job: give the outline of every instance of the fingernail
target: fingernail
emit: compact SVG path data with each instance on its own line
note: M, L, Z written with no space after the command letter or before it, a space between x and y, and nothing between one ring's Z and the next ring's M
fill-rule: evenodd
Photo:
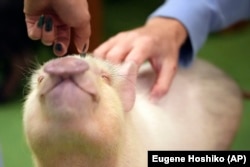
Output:
M63 49L61 44L60 43L56 43L54 47L56 51L61 52L62 50Z
M38 21L37 26L37 27L42 28L44 24L44 17L45 19L44 15L41 15Z
M82 57L86 57L86 53L80 53L81 58Z
M87 45L86 43L83 47L82 51L84 52L82 53L86 53L86 49Z
M51 17L46 17L45 20L45 31L48 32L52 30L53 25L53 21Z

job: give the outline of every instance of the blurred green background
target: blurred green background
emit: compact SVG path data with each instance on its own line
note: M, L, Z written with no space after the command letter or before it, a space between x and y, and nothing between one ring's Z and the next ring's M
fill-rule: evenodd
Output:
M215 64L228 73L231 77L235 79L242 89L246 90L250 90L250 25L236 32L228 33L219 33L211 35L206 43L199 53L199 56ZM5 104L0 104L0 150L2 150L5 167L32 167L30 154L24 140L22 129L22 113L23 91L21 91L15 100ZM142 25L148 16L163 0L143 1L143 7L139 0L105 0L103 5L104 15L104 40L120 31L127 30ZM234 150L250 150L250 99L244 101L244 106L243 117L239 131L232 148ZM37 55L37 59L41 63L52 57L49 49L42 48Z

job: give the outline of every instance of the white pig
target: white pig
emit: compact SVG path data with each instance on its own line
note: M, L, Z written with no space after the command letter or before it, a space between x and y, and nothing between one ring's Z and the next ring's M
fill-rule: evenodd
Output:
M160 101L154 103L149 100L150 89L156 76L148 64L143 65L136 79L137 67L134 63L127 62L120 65L113 65L107 62L90 56L84 57L75 55L55 59L46 63L33 73L30 85L30 91L25 102L23 119L25 136L32 153L35 167L147 167L147 150L224 150L229 149L238 128L241 116L242 106L241 92L236 83L220 70L208 63L197 59L190 68L184 69L179 68L169 91Z

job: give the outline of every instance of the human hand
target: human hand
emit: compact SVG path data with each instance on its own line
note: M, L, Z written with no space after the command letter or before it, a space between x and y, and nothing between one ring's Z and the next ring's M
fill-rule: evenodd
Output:
M184 42L187 37L187 32L183 25L178 21L174 19L166 18L152 18L143 26L133 30L125 32L122 32L111 38L107 41L94 50L94 55L101 58L109 60L114 63L120 63L124 61L134 61L138 66L142 65L145 60L149 60L153 69L157 73L157 78L151 90L150 97L153 101L160 99L168 91L176 71L178 64L179 50L181 46Z
M54 44L54 53L59 56L66 54L70 43L72 41L76 48L78 53L86 52L88 48L88 44L90 35L90 13L89 15L87 0L50 0L34 1L36 0L24 0L24 7L25 19L27 27L28 35L31 39L36 40L41 40L43 44L49 46Z

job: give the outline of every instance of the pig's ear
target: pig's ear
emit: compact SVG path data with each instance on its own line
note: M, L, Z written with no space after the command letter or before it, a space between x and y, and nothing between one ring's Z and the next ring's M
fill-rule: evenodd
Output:
M131 62L124 62L119 69L119 75L122 76L122 79L120 83L119 84L119 88L118 92L121 99L122 104L125 111L126 112L130 111L134 105L136 94L136 81L138 69L138 67L135 63Z

